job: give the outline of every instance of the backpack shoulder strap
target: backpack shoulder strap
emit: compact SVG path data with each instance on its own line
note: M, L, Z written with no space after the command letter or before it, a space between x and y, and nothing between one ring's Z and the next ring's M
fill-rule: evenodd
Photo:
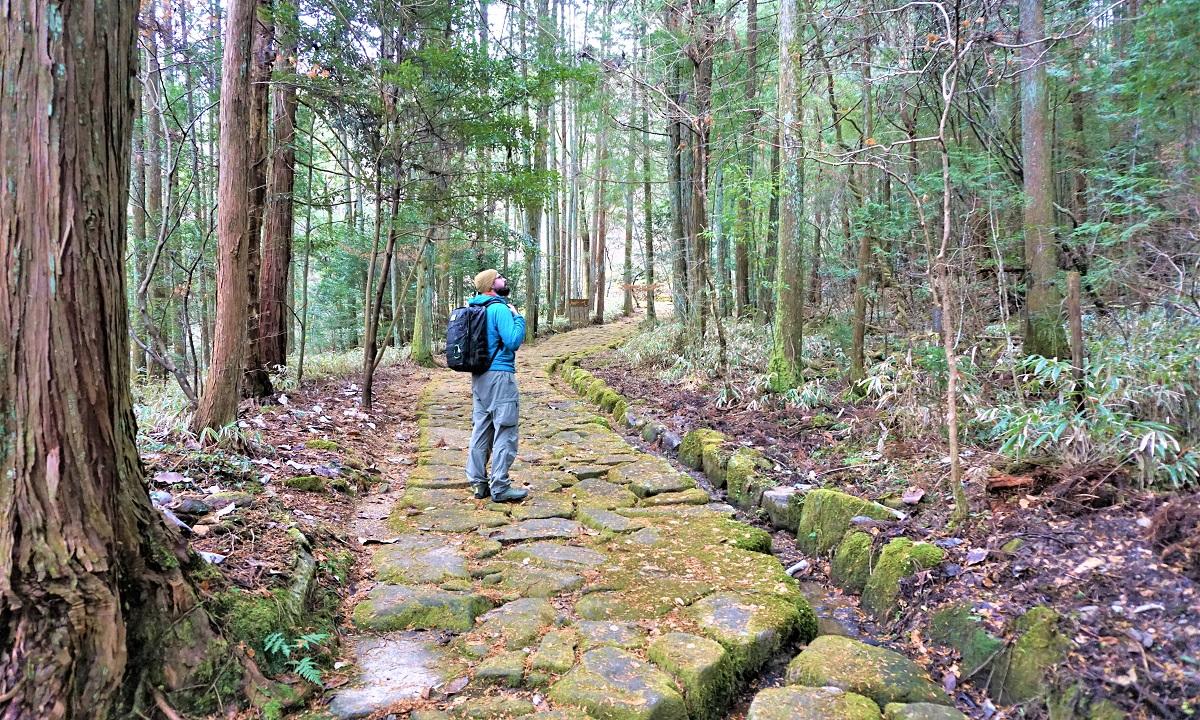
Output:
M485 323L488 311L487 308L496 303L506 303L505 299L500 297L491 297L482 304L485 314ZM489 371L499 353L504 347L504 342L502 337L498 337L498 342L497 349L491 355L488 364Z

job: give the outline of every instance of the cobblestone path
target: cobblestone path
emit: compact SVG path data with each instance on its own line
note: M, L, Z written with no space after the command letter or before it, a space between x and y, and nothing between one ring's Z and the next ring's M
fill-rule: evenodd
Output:
M545 367L557 357L614 342L632 328L624 323L561 334L520 352L521 444L512 479L532 491L528 500L513 506L472 499L463 472L470 425L469 377L448 371L435 377L424 396L419 461L384 530L391 535L373 557L376 584L353 611L360 679L334 696L328 710L337 717L363 717L413 700L412 719L517 717L678 720L723 717L739 688L790 641L808 642L816 633L816 621L799 588L770 553L769 534L731 519L732 507L712 504L706 492L663 459L632 448L587 402L552 384ZM802 714L766 715L773 707L795 705L790 695L760 709L761 717L809 717ZM841 717L821 695L817 717Z

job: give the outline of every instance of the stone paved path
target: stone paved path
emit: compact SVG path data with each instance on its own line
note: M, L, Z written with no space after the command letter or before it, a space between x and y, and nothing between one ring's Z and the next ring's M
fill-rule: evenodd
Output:
M520 352L521 446L512 476L532 494L523 504L501 506L471 498L463 473L470 418L469 377L448 371L435 377L424 396L420 460L384 529L397 542L381 546L374 557L377 584L353 612L360 679L333 697L329 712L339 717L363 717L408 699L428 698L413 718L506 717L675 720L722 717L740 685L794 637L806 642L816 634L816 621L799 588L770 553L769 534L731 519L732 507L707 503L707 495L664 460L632 448L590 406L552 384L545 368L556 357L612 342L632 327L619 325L585 329L557 336Z

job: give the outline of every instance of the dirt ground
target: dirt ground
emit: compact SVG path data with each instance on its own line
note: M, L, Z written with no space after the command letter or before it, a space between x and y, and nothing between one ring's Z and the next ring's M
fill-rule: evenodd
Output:
M587 368L679 434L697 427L711 427L763 452L776 463L775 475L782 484L817 484L904 507L910 518L879 532L878 545L899 534L936 543L947 551L945 563L906 582L907 607L901 619L889 629L892 638L926 660L947 687L965 695L984 718L1040 714L1040 709L993 708L975 682L959 684L961 669L953 652L927 642L920 634L930 611L953 599L970 599L995 635L1011 639L1011 621L1033 605L1047 605L1058 611L1073 646L1061 678L1081 678L1092 698L1110 698L1136 718L1191 718L1200 708L1200 494L1182 497L1140 491L1121 471L1111 468L1063 468L1052 464L1019 466L983 448L967 447L962 453L972 518L964 527L949 527L952 502L944 483L949 471L945 443L939 432L941 408L930 408L929 433L906 436L881 424L878 412L870 406L841 405L808 411L782 407L719 407L712 387L663 382L652 373L625 363L619 353L609 352L586 361ZM820 580L828 570L827 562L815 562L809 576Z

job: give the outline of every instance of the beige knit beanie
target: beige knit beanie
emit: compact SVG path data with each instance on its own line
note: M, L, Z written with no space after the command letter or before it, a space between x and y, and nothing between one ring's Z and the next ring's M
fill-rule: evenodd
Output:
M499 275L498 271L494 269L487 269L475 275L474 283L477 290L480 294L484 294L492 290L495 281Z

